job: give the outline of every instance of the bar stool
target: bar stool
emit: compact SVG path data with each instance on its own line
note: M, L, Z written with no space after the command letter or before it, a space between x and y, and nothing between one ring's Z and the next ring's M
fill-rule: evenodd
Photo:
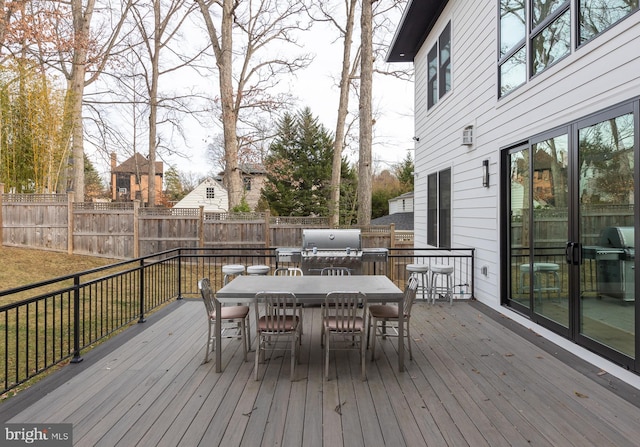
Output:
M560 265L555 263L544 263L538 262L533 264L533 276L529 278L533 283L533 292L549 292L560 293L561 289L561 281L559 275ZM520 283L521 293L528 293L528 287L525 287L525 279L530 273L530 264L522 264L520 267ZM553 279L553 286L550 282L550 279Z
M449 297L450 305L453 305L453 286L452 275L454 270L453 266L442 264L433 264L430 269L431 273L430 284L430 290L429 294L432 304L435 303L435 294L442 292ZM441 284L445 278L446 280L446 285L437 285L439 281Z
M260 276L269 274L271 268L267 265L250 265L252 266L247 266L247 267L246 271L248 275L255 276Z
M226 285L229 281L233 277L244 274L245 272L245 266L240 264L232 264L228 265L222 265L222 273L224 274L223 285Z
M428 295L429 291L429 277L428 279L429 266L425 264L408 264L406 267L407 271L421 279L419 284L418 289L422 289L422 299L425 300L425 291Z

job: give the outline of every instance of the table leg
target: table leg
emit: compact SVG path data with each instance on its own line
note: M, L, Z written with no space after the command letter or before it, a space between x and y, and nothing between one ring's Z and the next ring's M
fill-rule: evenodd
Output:
M221 309L221 304L218 300L214 300L215 304L216 320L215 337L216 335L215 346L215 359L216 363L215 368L216 372L218 373L222 372L221 363L222 337L222 332Z

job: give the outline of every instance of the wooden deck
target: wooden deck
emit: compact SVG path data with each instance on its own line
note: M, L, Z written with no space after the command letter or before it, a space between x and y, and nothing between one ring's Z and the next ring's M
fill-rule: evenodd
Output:
M414 360L406 362L408 371L398 374L394 340L378 343L379 358L374 362L367 361L367 382L360 381L357 352L339 352L331 359L331 379L323 382L321 350L319 344L319 308L306 308L302 356L293 382L289 380L288 353L262 365L262 381L253 381L253 352L244 363L240 341L224 340L223 373L215 374L213 361L202 365L206 328L202 302L184 299L117 338L86 354L83 363L68 366L0 405L0 422L25 423L72 423L75 446L291 446L537 446L638 446L640 415L638 390L616 382L614 378L598 371L580 372L556 355L558 350L547 352L543 342L537 344L535 334L519 333L478 302L458 302L453 305L416 303L412 318Z

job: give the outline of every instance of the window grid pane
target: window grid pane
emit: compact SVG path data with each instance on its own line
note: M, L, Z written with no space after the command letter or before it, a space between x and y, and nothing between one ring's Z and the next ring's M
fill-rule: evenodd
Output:
M532 75L537 74L559 60L570 52L571 39L570 26L570 11L568 10L549 25L537 35L533 38L532 45L533 56L532 67Z
M513 48L520 42L524 40L526 36L525 17L525 4L520 0L501 0L500 9L500 60Z
M437 51L437 45L434 45L432 49L429 51L428 58L428 78L427 82L428 96L428 108L432 107L436 103L438 99L438 87L437 76L438 72Z
M579 5L579 44L583 44L599 34L618 21L638 9L638 0L580 0Z

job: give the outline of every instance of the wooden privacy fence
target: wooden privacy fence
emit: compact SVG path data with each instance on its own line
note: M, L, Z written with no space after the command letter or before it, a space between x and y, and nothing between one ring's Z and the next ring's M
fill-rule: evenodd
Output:
M137 202L73 202L73 194L4 194L0 184L0 239L5 246L24 247L119 259L130 259L178 248L222 248L227 247L263 249L273 247L299 247L302 243L302 230L306 228L328 228L328 218L316 217L286 217L272 216L268 213L214 213L204 212L203 208L180 209L172 208L144 208ZM405 232L399 232L392 226L362 226L362 247L413 248L413 237Z

